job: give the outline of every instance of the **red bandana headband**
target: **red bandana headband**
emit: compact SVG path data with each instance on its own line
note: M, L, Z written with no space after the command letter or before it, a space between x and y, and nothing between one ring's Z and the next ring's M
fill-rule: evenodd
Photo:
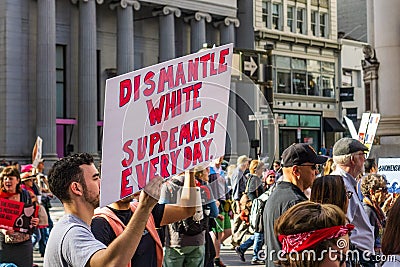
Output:
M295 252L299 252L312 247L321 242L326 240L340 237L345 235L349 232L354 229L354 225L348 224L344 226L335 226L307 232L289 235L279 235L278 238L282 245L282 250L286 253Z

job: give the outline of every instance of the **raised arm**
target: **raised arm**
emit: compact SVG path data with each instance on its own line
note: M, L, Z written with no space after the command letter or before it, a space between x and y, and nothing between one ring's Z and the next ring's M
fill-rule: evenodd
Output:
M194 172L187 170L185 173L184 185L183 188L180 201L180 205L166 204L165 207L163 216L160 225L161 226L176 222L194 215L196 208L195 206L196 202L196 196L197 198L196 192L197 188L195 187L195 183Z
M127 265L135 253L143 234L149 215L156 204L160 193L162 181L162 177L157 177L150 181L145 188L140 194L139 203L136 210L122 234L120 235L105 249L97 251L90 259L87 265L92 267L103 266L106 262L108 266L114 266L118 267Z

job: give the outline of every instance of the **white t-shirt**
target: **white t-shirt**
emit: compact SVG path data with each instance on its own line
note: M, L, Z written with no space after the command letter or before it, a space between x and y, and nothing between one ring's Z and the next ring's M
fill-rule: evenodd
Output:
M89 226L79 218L70 214L65 214L55 225L51 232L46 248L44 260L44 266L47 267L70 267L69 266L84 267L94 253L95 253L99 250L107 248L106 246L95 238L92 233Z

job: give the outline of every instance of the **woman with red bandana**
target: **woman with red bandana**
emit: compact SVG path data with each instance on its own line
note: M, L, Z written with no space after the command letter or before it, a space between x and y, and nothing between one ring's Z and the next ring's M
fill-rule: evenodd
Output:
M298 266L321 267L346 267L346 254L348 250L349 238L349 232L355 227L350 224L346 224L346 217L343 211L335 205L329 204L321 204L308 201L297 204L286 211L275 223L275 233L282 245L282 250L278 253L280 260L276 263L282 266Z

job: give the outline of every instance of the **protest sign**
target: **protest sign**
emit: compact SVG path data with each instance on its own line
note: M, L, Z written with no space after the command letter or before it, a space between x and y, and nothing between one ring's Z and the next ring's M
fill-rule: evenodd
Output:
M358 140L363 143L364 143L365 135L367 130L369 119L370 113L363 113L358 133Z
M344 118L348 127L350 133L352 138L354 139L358 139L358 135L354 125L353 121L351 120L346 116L344 116Z
M394 193L399 194L400 192L400 158L380 158L378 161L378 173L385 176L388 181L388 189L389 193Z
M173 176L193 167L210 161L214 158L224 154L230 85L233 45L229 44L199 52L115 77L106 81L104 120L103 133L101 205L105 205L135 193L140 190L153 178L158 174L166 178Z
M358 134L358 140L367 146L369 150L368 149L367 157L368 157L372 147L375 136L380 119L380 114L376 113L363 113Z
M42 144L43 140L38 136L33 149L32 154L32 164L34 168L37 168L40 160L41 160L42 156Z
M13 229L20 232L32 234L34 229L33 225L31 225L31 221L32 217L37 217L38 209L38 205L36 208L31 204L26 204L22 202L15 201L6 199L0 199L0 229Z

